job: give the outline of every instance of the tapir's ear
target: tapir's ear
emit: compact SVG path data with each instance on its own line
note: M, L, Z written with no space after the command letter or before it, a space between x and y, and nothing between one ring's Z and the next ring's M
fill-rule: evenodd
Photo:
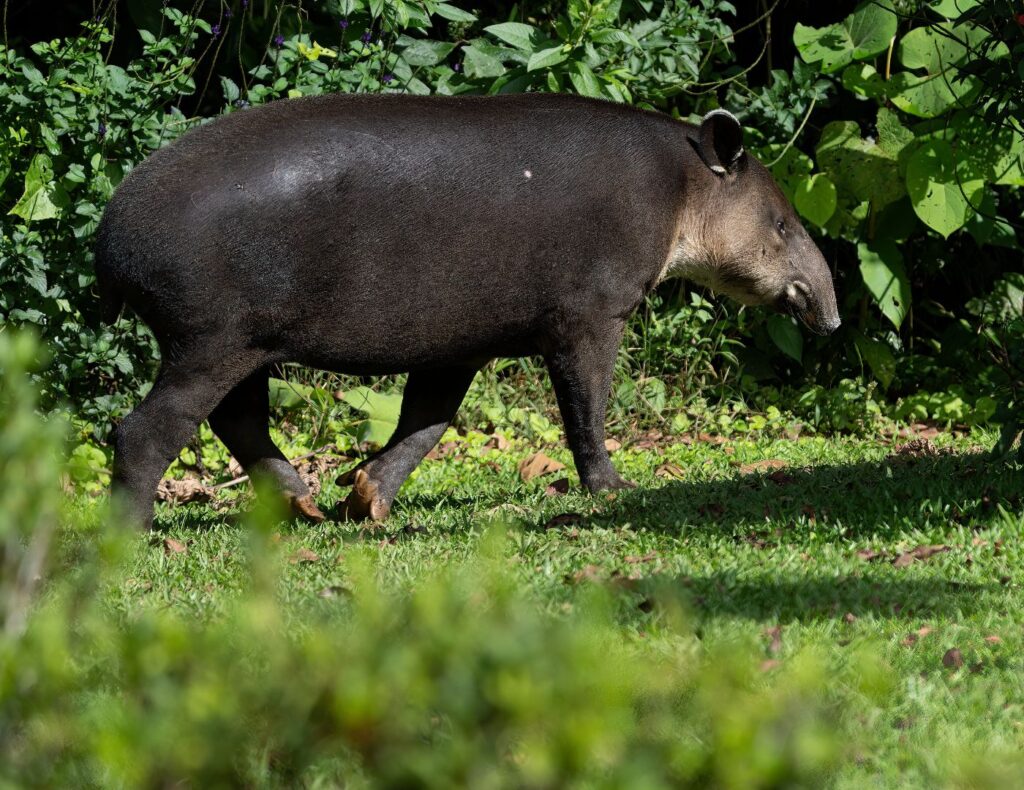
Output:
M744 155L742 140L743 134L741 125L735 116L723 109L716 109L705 115L700 126L699 141L702 156L707 164L716 174L723 175L732 170Z

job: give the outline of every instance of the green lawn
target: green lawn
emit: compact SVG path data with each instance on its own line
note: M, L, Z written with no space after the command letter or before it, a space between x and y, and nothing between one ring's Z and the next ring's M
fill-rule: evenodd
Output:
M547 448L568 470L523 483L516 464L536 448L515 441L507 450L486 450L482 434L459 438L452 431L446 457L425 461L402 490L388 521L376 527L330 522L316 526L285 522L274 537L290 561L283 563L278 593L294 629L312 612L345 615L350 556L370 554L384 587L414 589L443 568L476 554L481 535L498 524L510 533L502 551L515 582L539 608L557 615L571 611L585 591L597 584L613 591L622 637L657 650L664 612L654 602L665 590L681 593L700 651L748 650L767 684L797 653L817 652L831 673L860 660L866 644L888 666L888 691L868 703L854 689L830 689L846 705L842 737L857 740L857 752L834 779L838 786L930 784L953 746L985 763L985 755L1024 747L1024 639L1020 536L1024 528L1024 466L986 457L995 435L939 436L918 452L896 450L907 438L694 441L615 450L613 460L638 489L593 497L581 493L566 450ZM137 537L129 564L105 588L108 605L129 618L141 608L167 608L204 619L216 617L248 584L244 557L247 534L224 508L160 505L156 535ZM63 560L70 572L94 533L88 526L62 533ZM344 495L328 472L318 501L325 510ZM95 526L94 505L78 499L79 522ZM546 487L563 475L569 478L569 494L551 494Z

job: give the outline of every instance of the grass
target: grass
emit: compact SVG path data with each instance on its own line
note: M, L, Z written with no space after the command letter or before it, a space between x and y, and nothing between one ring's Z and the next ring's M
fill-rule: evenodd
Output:
M835 782L836 786L923 786L945 756L937 744L954 744L982 758L989 751L1024 747L1024 630L1020 621L1024 465L987 458L995 434L938 435L929 454L897 453L889 440L842 438L761 439L620 449L612 455L622 473L639 483L638 489L591 497L580 492L566 450L545 450L568 466L569 494L549 495L545 489L559 474L522 482L516 463L535 448L516 442L506 451L485 451L480 433L458 438L451 454L424 463L402 490L388 521L373 530L348 523L282 524L278 538L293 561L285 565L278 592L296 630L310 610L345 612L348 554L370 552L385 587L410 588L477 550L480 536L497 522L508 527L507 562L520 586L540 608L558 613L572 608L589 584L613 588L623 635L641 642L659 631L661 614L652 601L666 589L682 594L703 650L750 649L766 675L798 653L813 650L837 670L860 657L866 644L889 666L889 692L881 702L867 703L845 688L832 691L853 704L844 725L862 746ZM199 618L214 618L246 585L243 557L246 533L223 513L207 506L160 507L156 535L138 538L128 570L105 589L108 606L127 617L146 607L169 607ZM81 498L75 506L80 527L63 533L62 562L70 573L96 525L96 507ZM325 478L320 505L329 506L345 494ZM943 547L927 559L899 558L919 546ZM185 545L184 552L167 549L167 539Z

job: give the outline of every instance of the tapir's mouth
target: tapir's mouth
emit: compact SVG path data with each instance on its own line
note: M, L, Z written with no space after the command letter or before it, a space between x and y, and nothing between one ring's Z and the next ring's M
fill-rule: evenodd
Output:
M821 336L827 336L837 329L841 323L837 315L833 320L827 322L823 321L812 300L806 285L801 282L787 287L776 303L776 308L781 312L790 314L814 333Z

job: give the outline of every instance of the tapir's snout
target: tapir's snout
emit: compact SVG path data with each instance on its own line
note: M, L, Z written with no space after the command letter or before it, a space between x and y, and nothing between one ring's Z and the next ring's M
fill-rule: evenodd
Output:
M810 330L820 335L829 335L841 326L831 274L820 253L815 246L802 265L796 265L796 274L785 286L777 301L777 306L780 311L789 313L806 325Z

